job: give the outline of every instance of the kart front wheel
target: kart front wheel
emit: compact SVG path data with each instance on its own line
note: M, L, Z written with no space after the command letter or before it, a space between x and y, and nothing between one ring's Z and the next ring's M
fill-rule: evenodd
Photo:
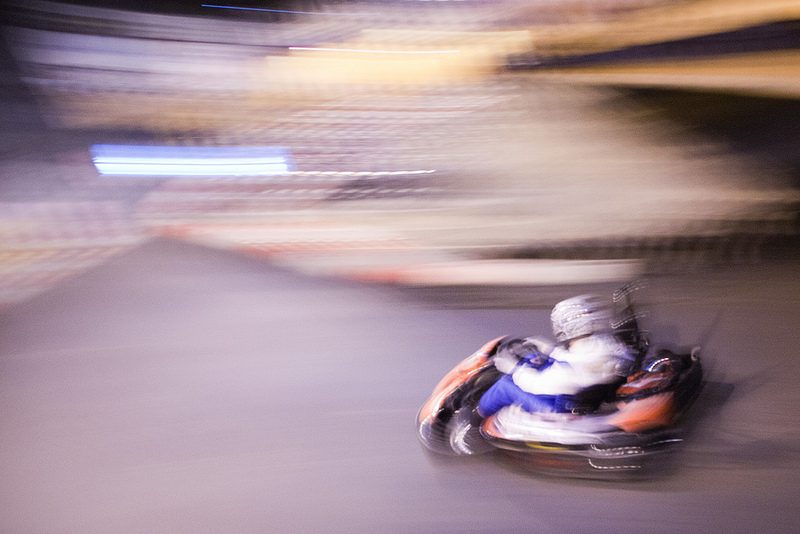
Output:
M455 412L448 426L449 441L451 449L455 454L469 456L484 454L494 449L481 435L479 426L475 422L471 410L463 409Z

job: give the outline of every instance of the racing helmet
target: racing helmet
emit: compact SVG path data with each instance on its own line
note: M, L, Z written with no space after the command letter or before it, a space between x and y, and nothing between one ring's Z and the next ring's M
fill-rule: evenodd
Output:
M608 329L610 318L608 312L597 297L590 295L583 295L564 300L556 304L551 313L551 323L555 337L560 342L565 342L580 337L593 334Z

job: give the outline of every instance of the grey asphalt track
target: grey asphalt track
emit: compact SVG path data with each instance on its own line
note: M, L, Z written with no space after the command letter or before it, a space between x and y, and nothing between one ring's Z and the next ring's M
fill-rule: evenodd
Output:
M705 413L670 476L633 483L593 482L526 476L487 460L457 462L439 461L424 452L415 435L414 416L436 383L454 364L496 335L547 332L549 302L576 288L549 288L534 307L522 309L460 309L414 292L301 276L251 258L167 240L154 240L0 315L0 531L5 533L214 532L665 532L793 532L800 521L796 500L800 492L800 424L795 407L800 399L797 327L800 323L796 266L758 266L652 280L650 325L656 341L688 346L703 341L711 383Z

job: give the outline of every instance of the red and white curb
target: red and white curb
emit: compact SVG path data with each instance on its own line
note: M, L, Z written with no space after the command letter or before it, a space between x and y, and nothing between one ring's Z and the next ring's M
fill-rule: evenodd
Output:
M169 226L154 230L160 235L176 238L212 247L226 249L267 258L279 265L316 276L336 277L371 283L414 286L483 285L547 285L613 282L632 279L644 274L645 262L636 260L465 260L454 251L440 248L425 247L392 230L365 226L311 225L225 225L197 224Z

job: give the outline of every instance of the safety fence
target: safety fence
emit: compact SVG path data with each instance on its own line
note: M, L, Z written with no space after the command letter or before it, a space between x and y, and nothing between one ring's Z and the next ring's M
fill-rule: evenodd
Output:
M145 238L130 221L129 214L121 204L114 202L37 202L33 203L0 203L0 299L0 308L31 298L51 288L61 281L100 264L109 258L128 250L142 242Z
M328 207L333 203L358 200L419 199L442 194L443 188L431 180L432 170L412 171L373 171L333 172L299 171L275 177L176 179L168 180L145 196L137 205L136 218L145 226L172 224L177 221L196 222L219 220L233 221L238 220L248 221L260 218L271 219L276 214Z

